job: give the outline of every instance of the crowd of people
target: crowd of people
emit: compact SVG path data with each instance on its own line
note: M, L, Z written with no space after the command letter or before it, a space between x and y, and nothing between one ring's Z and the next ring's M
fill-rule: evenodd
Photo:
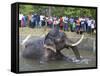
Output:
M36 14L30 14L26 16L20 13L19 14L19 27L24 27L37 28L41 28L45 26L48 26L46 27L53 29L51 28L56 28L60 30L69 31L78 33L87 32L88 33L95 32L96 26L96 24L95 19L94 19L90 17L75 17L61 16L60 17L54 16L48 16Z

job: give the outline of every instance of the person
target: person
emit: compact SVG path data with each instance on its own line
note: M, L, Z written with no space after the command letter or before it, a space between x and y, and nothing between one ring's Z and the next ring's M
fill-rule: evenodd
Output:
M54 28L57 28L57 18L55 16L53 23Z
M27 17L28 16L24 15L24 25L25 23L24 27L28 26L27 25Z
M60 25L60 30L63 30L63 19L61 15L60 20L60 24L59 27Z
M36 16L35 18L34 14L32 14L31 22L31 26L29 27L34 28L35 27L36 21Z
M89 34L91 31L91 19L89 18L87 22L88 23L88 27L87 28Z
M93 34L95 26L94 21L92 21L91 24L91 33Z
M72 25L72 32L76 31L75 30L75 26L76 28L75 20Z
M46 17L45 16L43 17L42 26L44 27L46 24Z
M40 17L40 27L44 26L43 25L44 16L41 14Z
M65 16L64 19L64 31L68 31L68 17Z
M86 26L84 17L81 17L80 20L80 28L81 32L86 32Z
M25 27L25 19L24 14L21 21L21 27Z
M76 30L77 34L80 34L80 22L79 17L76 21Z
M85 23L84 23L86 26L86 32L88 32L88 19L90 18L86 17L85 18Z
M36 18L37 26L36 24L37 28L42 26L39 25L40 21L40 15L38 13Z
M47 27L48 26L48 22L49 18L48 16L45 16L45 26Z
M71 33L73 31L72 28L74 20L74 18L72 16L69 20L70 29Z
M36 12L33 16L34 22L34 27L38 27L37 22L37 15Z
M32 15L33 14L29 13L28 18L28 26L31 27L31 23Z
M23 15L20 11L19 16L19 27L21 27L21 22Z
M52 28L53 21L51 15L48 19L47 23L49 28Z

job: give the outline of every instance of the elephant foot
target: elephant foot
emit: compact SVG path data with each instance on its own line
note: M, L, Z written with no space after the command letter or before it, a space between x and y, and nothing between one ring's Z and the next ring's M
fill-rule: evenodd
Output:
M41 61L38 63L42 64L46 64L46 62L45 61Z
M63 59L64 60L68 62L72 62L73 60L71 58L64 56Z
M75 58L63 56L63 60L67 61L67 62L80 63L83 59L84 61L83 57L81 57L78 59L74 57Z
M77 64L89 64L89 60L90 62L91 60L83 58L82 56L80 59L73 59L73 62Z

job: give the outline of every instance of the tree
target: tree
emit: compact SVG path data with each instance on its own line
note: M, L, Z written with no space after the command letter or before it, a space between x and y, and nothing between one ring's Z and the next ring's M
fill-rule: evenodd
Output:
M33 13L41 14L49 16L65 16L74 17L78 16L78 17L82 16L86 16L96 18L96 9L91 8L87 8L75 7L67 7L53 6L44 6L40 5L42 6L34 5L20 5L19 8L19 12L24 13L22 14L28 15L30 12Z

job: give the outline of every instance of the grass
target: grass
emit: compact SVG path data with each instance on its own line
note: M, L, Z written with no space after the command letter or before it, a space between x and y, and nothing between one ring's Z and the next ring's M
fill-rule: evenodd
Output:
M27 35L31 34L33 36L40 36L48 32L50 30L46 30L45 32L44 28L35 28L23 27L24 28L19 28L19 35L27 36Z
M21 28L20 26L19 31L19 35L22 36L26 36L30 34L33 36L43 36L41 35L46 34L51 30L48 28L44 29L46 28L33 28L25 27ZM75 37L73 38L78 37L78 39L81 35L76 34L76 32L64 31L68 37ZM86 33L84 33L85 37L88 38L86 37L95 38L96 36L94 33L93 35Z

